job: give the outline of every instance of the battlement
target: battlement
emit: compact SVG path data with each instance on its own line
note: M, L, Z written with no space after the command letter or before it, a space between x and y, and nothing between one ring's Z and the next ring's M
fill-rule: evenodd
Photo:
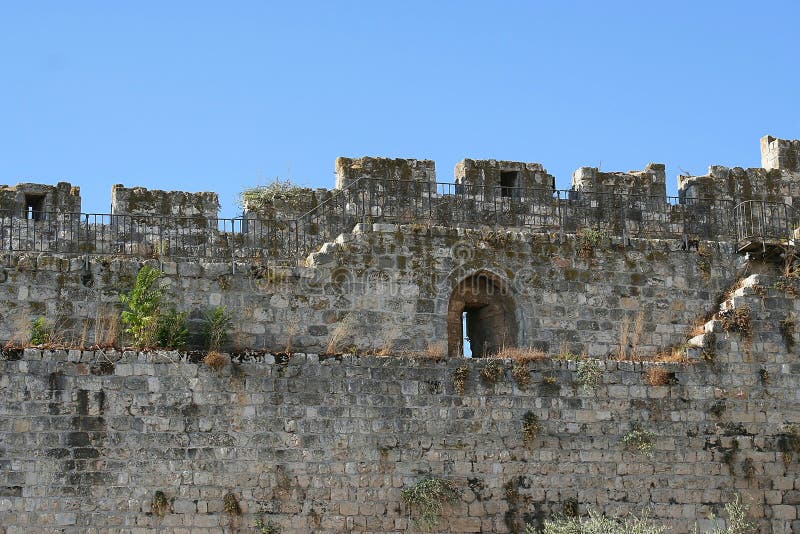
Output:
M218 219L219 200L216 193L150 190L116 184L112 187L112 214L81 215L79 189L63 182L56 185L21 184L0 189L0 207L6 214L0 225L0 244L4 250L107 254L135 254L158 250L162 256L180 258L266 258L279 263L296 263L359 223L418 224L466 228L489 228L572 234L588 230L601 231L613 236L730 242L737 234L735 207L743 201L760 200L795 207L800 201L800 173L785 169L747 169L712 166L706 176L679 176L679 197L671 198L666 195L664 164L650 163L641 171L605 172L593 167L581 167L573 174L571 190L555 190L555 180L540 163L464 159L455 166L453 182L437 182L434 161L364 157L336 159L336 188L331 190L303 188L280 182L277 187L256 188L243 194L244 217L229 219ZM799 143L767 138L773 150L784 151ZM782 218L782 223L794 219L793 215Z
M34 183L20 183L14 186L0 185L0 212L24 219L43 220L58 214L80 213L81 205L80 188L65 182L60 182L54 186Z
M643 171L615 172L600 172L598 168L590 167L582 167L575 171L572 177L572 190L584 192L615 193L623 192L633 195L658 199L666 202L665 168L664 164L650 163Z
M217 219L218 215L219 203L217 192L202 192L194 193L179 191L150 190L142 187L136 187L128 188L121 184L112 185L111 198L111 206L112 214L121 215Z
M800 172L800 140L787 140L774 138L771 136L765 136L760 139L761 151L761 158L762 168L784 170L794 172Z

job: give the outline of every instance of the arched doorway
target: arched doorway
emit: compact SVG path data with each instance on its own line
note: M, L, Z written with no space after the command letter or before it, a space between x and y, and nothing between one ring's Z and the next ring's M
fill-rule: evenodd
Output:
M496 275L481 271L460 282L451 295L448 310L448 355L452 357L464 355L464 333L469 339L472 357L483 357L497 353L504 347L516 347L518 330L515 313L515 305L508 286Z

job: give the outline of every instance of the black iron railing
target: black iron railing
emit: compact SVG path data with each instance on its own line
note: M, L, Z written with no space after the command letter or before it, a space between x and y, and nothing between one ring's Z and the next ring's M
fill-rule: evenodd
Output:
M534 188L521 188L367 178L361 178L334 192L324 201L300 216L260 218L252 214L236 218L183 217L77 213L26 213L0 212L0 244L4 251L45 252L96 255L127 255L149 257L229 260L262 259L273 261L295 261L353 228L356 223L377 223L504 228L569 234L591 229L626 237L667 238L734 239L740 235L740 226L730 201Z
M742 248L762 248L772 245L787 245L793 242L795 230L800 222L797 211L793 207L786 204L759 200L750 200L739 203L735 208L736 233L737 247Z

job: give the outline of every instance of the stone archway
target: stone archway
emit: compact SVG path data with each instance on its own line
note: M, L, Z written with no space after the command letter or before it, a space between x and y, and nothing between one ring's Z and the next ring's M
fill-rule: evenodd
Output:
M516 307L508 286L497 276L484 270L460 281L450 297L448 311L448 356L463 356L464 321L466 325L466 334L469 339L473 357L482 357L497 353L504 347L516 347L518 331L515 311Z

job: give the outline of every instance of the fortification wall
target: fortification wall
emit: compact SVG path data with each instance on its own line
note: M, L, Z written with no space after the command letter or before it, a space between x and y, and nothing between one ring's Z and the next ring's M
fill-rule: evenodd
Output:
M548 360L530 362L522 372L509 361L328 357L298 354L276 362L273 356L239 360L217 371L173 353L25 350L0 360L0 530L5 534L127 531L173 533L251 532L257 518L275 524L284 533L407 532L415 512L402 503L401 492L428 475L448 479L464 494L458 502L446 508L437 532L517 532L575 504L581 514L589 508L616 515L648 509L680 532L711 525L707 518L739 494L762 532L797 532L800 494L792 424L800 423L796 356L785 353L778 333L767 333L769 322L797 311L797 302L769 289L761 310L757 294L746 297L753 308L753 347L777 349L745 352L740 334L719 334L714 364L654 364L610 361L597 363L598 375L588 380L580 362ZM234 494L242 515L225 513L225 494ZM640 453L624 444L633 429L641 430ZM499 365L503 371L492 382L480 378L488 365ZM163 517L153 512L152 503L157 491L164 494ZM665 374L664 382L651 382L653 367ZM459 392L457 375L465 379Z
M620 239L571 237L560 244L556 235L360 224L352 234L345 234L309 257L305 267L281 268L249 264L148 261L162 270L169 303L190 314L190 325L196 334L201 317L208 308L224 305L234 317L234 329L228 349L249 349L326 351L333 342L335 351L422 350L447 343L451 298L458 283L482 272L497 280L512 300L516 335L502 344L538 348L553 353L563 350L597 356L617 351L623 328L645 355L682 343L693 321L712 308L745 264L727 244L704 242L688 251L680 240L632 240L624 245ZM18 254L2 272L0 287L0 338L26 343L31 319L44 317L74 343L93 344L105 336L98 325L120 313L119 295L131 290L141 263L135 259L92 257L87 271L84 257Z

